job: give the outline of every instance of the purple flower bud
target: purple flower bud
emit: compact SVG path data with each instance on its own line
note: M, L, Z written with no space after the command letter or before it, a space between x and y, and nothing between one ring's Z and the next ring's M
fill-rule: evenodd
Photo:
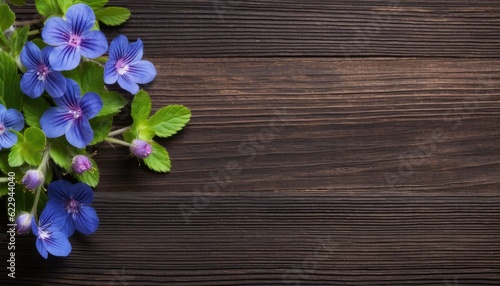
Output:
M72 168L75 173L80 175L89 170L92 168L92 163L89 159L89 158L83 155L76 155L72 160Z
M152 146L148 143L142 140L136 139L132 141L132 145L130 147L131 152L137 157L143 159L149 156L152 152Z
M17 217L15 222L16 224L16 230L18 234L27 234L31 231L32 215L26 212L23 212Z
M34 189L38 187L43 183L45 179L43 173L38 170L28 170L22 179L22 184L24 184L27 189Z

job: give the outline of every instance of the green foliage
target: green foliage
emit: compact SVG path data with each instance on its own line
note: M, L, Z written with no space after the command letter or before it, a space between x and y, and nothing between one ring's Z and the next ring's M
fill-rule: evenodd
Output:
M171 165L169 155L165 148L155 142L150 142L153 148L152 152L148 157L144 159L144 163L152 170L158 172L163 172L165 173L170 171Z
M127 102L119 93L110 91L103 91L99 92L99 96L100 95L103 102L103 107L98 115L98 116L111 115L117 114L127 103Z
M7 4L0 4L0 42L3 46L7 46L8 42L8 41L4 35L3 32L11 27L15 20L15 15Z
M134 121L134 123L138 123L148 118L150 114L152 106L151 105L151 100L148 94L148 93L143 90L140 90L135 96L132 103L131 111L131 115Z
M25 130L24 135L20 133L17 133L18 138L18 142L13 146L10 152L8 157L8 161L10 166L15 167L20 166L26 162L30 165L35 166L41 165L42 157L42 151L44 150L46 143L46 137L42 130L34 127L30 127Z
M25 0L8 0L8 2L14 5L19 6L25 5Z
M50 145L49 154L52 160L60 167L65 170L69 170L71 168L73 156L77 154L85 154L84 150L75 147L70 145L62 138L58 138L51 141Z
M14 59L8 54L4 52L0 52L0 103L5 105L8 108L14 108L19 110L21 106L23 97L20 88L20 78L18 74L17 66Z
M117 26L123 23L128 20L131 14L130 10L127 9L127 8L111 6L96 11L96 16L97 20L109 26Z
M102 116L96 117L90 120L90 124L92 128L94 131L94 138L90 145L94 145L101 142L105 140L111 130L112 126L113 119L113 115L108 115L106 116Z
M46 17L48 17L54 15L61 15L63 14L60 8L59 4L57 0L35 0L36 8L39 13L40 14Z
M172 106L167 106L157 111L149 120L149 125L154 131L157 136L166 138L171 136L175 134L179 131L189 122L191 115L190 110L183 106L179 105L170 105Z
M75 3L82 3L86 4L90 7L95 11L99 10L100 9L109 2L107 1L109 0L76 0Z
M61 11L64 13L66 12L68 8L72 6L74 1L72 0L57 0L57 3Z
M43 97L35 98L37 99L32 99L26 96L23 104L22 109L26 123L30 126L33 127L41 128L39 121L44 112L51 106L46 101Z
M104 87L104 68L98 64L93 62L85 62L79 66L71 71L67 71L63 73L65 76L74 80L78 83L81 89L82 94L89 92L99 92L103 91Z
M28 38L29 27L26 26L15 30L9 41L10 54L15 58L16 57L20 54L23 47L26 42L27 42Z

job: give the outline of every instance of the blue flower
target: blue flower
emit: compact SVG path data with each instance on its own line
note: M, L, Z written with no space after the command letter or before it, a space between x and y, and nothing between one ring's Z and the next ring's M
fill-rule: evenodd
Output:
M49 201L40 215L39 224L37 225L34 218L32 220L32 232L37 237L36 244L37 249L41 255L46 259L48 258L48 252L55 256L67 256L71 251L71 246L66 235L61 231L65 223L65 213L55 201L53 202Z
M108 43L104 34L98 30L91 30L95 23L96 18L92 8L85 4L77 4L72 6L66 11L65 19L58 17L52 17L48 19L42 32L42 37L45 42L50 45L55 46L49 57L50 64L54 70L71 70L78 66L82 56L93 59L102 55L108 50Z
M41 117L40 122L42 129L48 138L56 138L66 134L66 138L70 144L78 148L83 148L91 142L94 137L94 133L90 125L89 120L97 115L102 108L103 103L99 95L90 91L82 96L80 94L80 88L76 82L71 79L67 79L67 88L66 92L62 97L53 99L58 106L49 108Z
M74 233L75 229L81 233L87 235L94 233L98 229L99 221L95 209L89 205L93 200L93 191L87 184L81 183L71 184L70 182L63 180L59 180L51 183L48 187L48 198L50 202L57 202L58 206L63 210L65 210L65 216L66 222L62 231L69 237Z
M33 42L27 42L23 48L20 55L20 59L23 65L28 69L21 79L20 86L22 91L31 98L36 98L40 96L45 89L53 98L61 97L64 93L66 89L66 81L63 75L59 72L53 71L49 61L49 56L53 49L53 47L47 46L41 51Z
M138 40L134 43L129 44L126 36L120 35L111 42L109 52L109 60L106 62L105 67L104 80L106 84L112 84L118 81L118 84L124 89L135 95L139 90L138 84L145 84L150 82L156 77L156 70L152 63L148 61L142 60L143 52L143 44L141 40Z
M10 148L17 143L18 138L16 134L11 131L12 130L19 131L23 129L24 125L24 119L21 113L14 109L6 109L5 106L0 104L0 150L3 148Z

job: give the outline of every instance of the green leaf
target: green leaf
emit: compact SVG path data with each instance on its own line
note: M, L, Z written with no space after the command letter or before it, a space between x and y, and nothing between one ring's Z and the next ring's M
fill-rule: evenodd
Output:
M109 26L116 26L121 24L128 20L131 14L130 10L126 8L120 7L110 6L97 11L95 12L97 20Z
M39 121L44 112L50 107L45 98L41 97L34 99L28 98L26 95L22 109L24 114L25 121L29 126L34 127L41 128Z
M58 5L62 12L64 13L66 12L68 8L72 6L74 1L72 0L57 0Z
M52 159L57 165L66 170L68 170L71 168L73 156L72 154L79 154L84 153L84 151L68 144L63 138L58 138L51 141L50 146L49 154Z
M149 124L154 131L157 136L166 138L171 136L175 134L179 131L190 121L191 113L189 109L183 106L179 105L171 105L163 108L157 111L149 120Z
M144 163L152 170L157 172L161 172L165 173L170 171L171 165L169 155L165 148L155 142L151 142L152 148L152 152L148 157L144 159Z
M74 69L70 71L63 72L64 75L76 81L79 85L81 89L82 94L89 92L101 92L104 88L104 68L98 64L91 62L85 62Z
M19 110L22 104L23 97L20 88L20 78L18 72L17 66L14 59L8 54L4 52L0 52L0 97L7 108L14 108Z
M82 3L86 4L90 7L95 11L96 11L100 9L109 2L107 1L109 0L78 0L74 2L77 3Z
M117 113L127 104L127 100L124 99L119 93L110 91L103 91L98 93L100 95L103 102L103 107L98 115L99 116L109 115L113 115Z
M151 110L151 100L148 94L148 93L143 90L140 90L135 96L132 103L131 110L131 115L135 124L139 124L141 121L145 120L149 117Z
M93 167L89 170L80 175L76 175L77 179L81 182L85 183L92 187L96 187L98 185L99 181L99 170L97 165L95 161L91 158L89 158L91 162Z
M41 151L45 148L46 140L45 134L38 128L30 127L25 130L24 135L17 133L18 138L18 142L13 146L9 154L8 160L10 166L15 167L22 165L25 162L33 166L38 166L41 162L42 158Z
M90 124L92 128L94 131L94 136L93 141L89 145L93 145L103 141L107 137L111 130L113 121L113 115L109 115L107 116L102 116L96 117L90 120Z
M8 4L0 4L0 32L2 32L11 27L15 21L15 15L10 8Z
M16 205L16 215L23 211L29 212L33 205L35 197L35 192L30 190L21 189L21 185L16 185L15 199ZM45 206L48 199L47 194L43 191L41 191L40 194L38 203L37 208L37 213L40 214Z
M35 0L36 8L39 13L40 14L46 17L48 17L54 15L61 15L63 14L60 8L57 0Z
M11 37L9 42L10 52L11 54L14 58L20 55L21 51L28 39L29 26L27 26L20 28L15 30L15 31Z
M9 0L9 4L10 3L17 6L21 6L25 5L25 0Z

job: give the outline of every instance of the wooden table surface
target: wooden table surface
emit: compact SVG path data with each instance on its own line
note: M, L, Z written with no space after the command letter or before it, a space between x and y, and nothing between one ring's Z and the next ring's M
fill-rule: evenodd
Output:
M69 257L43 259L37 254L33 236L17 238L17 285L411 285L500 285L500 1L388 0L251 0L247 1L207 0L116 0L109 4L131 8L133 17L122 27L104 29L110 38L123 33L134 39L140 37L145 45L145 58L155 63L159 76L148 87L155 108L170 104L184 104L192 110L193 117L188 127L172 139L159 141L168 149L174 166L168 175L154 174L128 156L128 149L101 144L96 158L102 173L100 185L95 190L94 205L100 218L100 228L92 237L72 236L73 251ZM24 19L32 18L33 5L19 11ZM118 128L128 125L131 120L125 113L116 124Z

